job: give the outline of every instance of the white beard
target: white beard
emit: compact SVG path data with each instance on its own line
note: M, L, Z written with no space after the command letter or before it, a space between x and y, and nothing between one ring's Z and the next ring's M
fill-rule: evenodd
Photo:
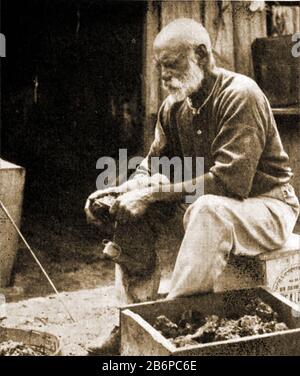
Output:
M172 77L170 81L167 82L163 81L163 87L170 93L171 99L175 102L183 101L183 100L201 87L204 76L203 70L193 61L189 60L189 67L188 71L184 75L182 80Z

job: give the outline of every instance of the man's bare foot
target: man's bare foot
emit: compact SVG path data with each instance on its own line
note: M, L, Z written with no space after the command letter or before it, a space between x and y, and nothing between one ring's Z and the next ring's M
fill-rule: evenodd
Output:
M115 326L112 330L108 336L101 341L98 341L87 346L86 350L87 350L89 356L103 356L116 355L120 355L120 330L119 326Z

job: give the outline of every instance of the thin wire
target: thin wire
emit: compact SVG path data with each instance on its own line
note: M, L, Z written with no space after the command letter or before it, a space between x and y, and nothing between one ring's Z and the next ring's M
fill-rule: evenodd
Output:
M42 271L52 288L57 296L58 299L70 317L73 322L75 322L75 321L69 310L59 294L59 293L54 284L41 264L37 257L28 243L15 223L13 219L4 205L0 199L0 204L2 208L6 215L9 219L17 232L27 248L30 252L32 256Z

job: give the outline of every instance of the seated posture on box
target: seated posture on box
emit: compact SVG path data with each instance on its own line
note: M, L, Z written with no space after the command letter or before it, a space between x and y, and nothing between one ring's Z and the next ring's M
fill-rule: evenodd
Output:
M138 168L134 178L119 186L95 192L88 198L85 209L89 220L99 222L95 209L102 204L98 200L109 194L116 196L109 212L117 222L113 241L121 248L121 255L115 256L118 286L129 303L156 298L159 279L159 264L155 249L154 239L165 226L167 220L177 218L181 223L173 230L179 233L184 228L183 239L175 262L168 299L212 290L215 282L224 269L230 253L238 255L255 255L280 248L292 232L299 212L299 202L289 182L292 175L287 154L284 150L268 100L255 82L248 77L217 67L214 60L209 35L202 25L191 19L177 19L162 29L155 39L154 48L156 62L160 65L163 84L169 94L162 104L158 116L153 143L147 156ZM194 162L197 157L204 157L203 174L191 176L190 180L178 181L151 171L153 157L190 157ZM103 354L118 345L119 335L117 328L98 350L98 354ZM189 204L186 199L193 189L196 193L193 202Z

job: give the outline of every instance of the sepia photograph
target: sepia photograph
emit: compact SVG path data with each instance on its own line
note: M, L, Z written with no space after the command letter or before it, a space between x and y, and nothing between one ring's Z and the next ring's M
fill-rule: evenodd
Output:
M98 370L137 372L139 367L149 371L186 371L199 369L198 357L233 356L300 356L300 1L158 0L1 0L0 47L1 98L0 111L0 356L39 357L60 356L103 357ZM144 363L129 360L139 355Z

